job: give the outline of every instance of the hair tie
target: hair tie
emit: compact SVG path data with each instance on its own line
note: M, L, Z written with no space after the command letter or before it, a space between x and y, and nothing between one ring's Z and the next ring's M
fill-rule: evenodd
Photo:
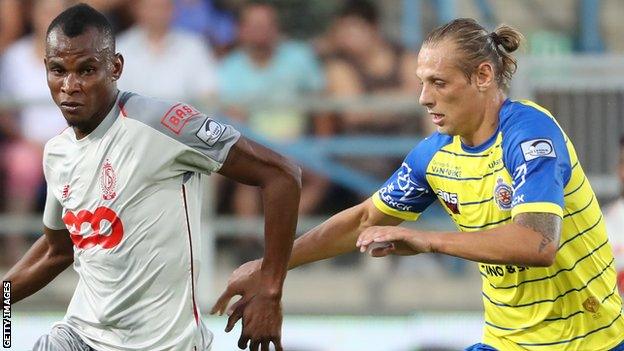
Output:
M501 42L500 38L496 32L492 32L488 35L489 37L495 45L496 46L501 45Z

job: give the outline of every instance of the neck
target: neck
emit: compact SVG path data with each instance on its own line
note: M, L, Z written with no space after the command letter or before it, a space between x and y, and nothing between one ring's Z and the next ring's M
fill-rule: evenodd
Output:
M248 48L248 52L251 59L254 64L261 67L268 65L273 55L273 51L274 51L273 47L264 47L262 48Z
M506 97L502 91L497 90L494 96L486 98L485 107L477 120L476 118L475 120L477 124L472 128L473 132L465 135L461 135L461 139L464 144L470 146L475 146L483 144L486 141L494 134L498 127L500 109Z
M118 90L116 90L114 94L113 94L108 98L109 102L106 108L98 112L90 118L88 122L83 125L77 126L72 126L77 139L79 140L85 137L95 130L106 117L113 108L117 98Z

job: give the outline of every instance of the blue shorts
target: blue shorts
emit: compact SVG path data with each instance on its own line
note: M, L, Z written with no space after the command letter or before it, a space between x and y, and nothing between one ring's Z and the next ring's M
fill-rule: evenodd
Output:
M465 351L497 351L496 349L488 345L480 343L473 345L465 349ZM624 351L624 341L620 344L609 351Z

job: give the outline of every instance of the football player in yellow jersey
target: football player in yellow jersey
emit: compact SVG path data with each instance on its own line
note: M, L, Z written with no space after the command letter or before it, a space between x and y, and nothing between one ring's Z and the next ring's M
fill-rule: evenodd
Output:
M295 241L289 268L359 249L380 257L392 254L408 255L435 252L477 261L483 280L483 301L485 309L485 324L482 342L466 350L577 350L581 351L624 350L624 317L617 291L613 257L599 205L579 162L572 144L548 111L532 102L509 100L504 93L517 66L512 54L519 46L523 36L511 27L501 25L491 34L472 19L457 19L430 32L419 52L417 74L423 83L419 102L426 107L438 131L421 142L410 152L401 166L371 198L334 216ZM260 260L243 265L234 272L227 289L214 306L213 313L223 313L233 295L242 295L242 299L231 307L227 329L231 329L254 294L254 286L259 279ZM436 200L440 201L457 226L458 232L428 232L395 227L404 220L416 220L422 211Z

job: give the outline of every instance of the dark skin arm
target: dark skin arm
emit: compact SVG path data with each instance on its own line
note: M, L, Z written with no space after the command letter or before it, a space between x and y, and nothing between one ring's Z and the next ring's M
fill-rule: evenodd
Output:
M296 228L301 187L301 170L282 156L250 140L241 137L230 151L226 160L219 173L240 183L260 187L265 218L265 249L258 283L241 304L241 310L243 321L243 328L238 345L243 350L249 345L250 350L269 350L269 344L273 343L277 351L281 349L281 300L283 284L285 279Z
M290 269L309 263L333 257L356 250L355 244L358 237L366 228L377 225L398 225L402 220L385 214L378 210L370 198L362 203L338 213L300 237L295 241L288 267ZM230 300L237 294L243 297L229 309L230 316L226 330L230 330L241 317L239 306L252 291L259 278L259 267L263 264L262 259L245 263L231 275L226 289L212 308L211 314L223 314L227 308Z
M388 248L374 252L373 256L380 257L395 253L397 243L407 245L411 250L411 254L431 252L437 252L478 262L497 264L509 264L527 266L546 267L553 264L559 245L562 221L561 217L548 213L521 213L516 216L513 222L496 228L474 232L426 232L403 228L381 227L371 227L358 238L358 245L363 252L374 242L392 244Z
M73 263L73 244L71 241L69 232L66 230L53 230L44 226L44 235L35 242L21 260L16 263L2 279L12 281L12 303L17 302L35 293L44 287L63 271Z

